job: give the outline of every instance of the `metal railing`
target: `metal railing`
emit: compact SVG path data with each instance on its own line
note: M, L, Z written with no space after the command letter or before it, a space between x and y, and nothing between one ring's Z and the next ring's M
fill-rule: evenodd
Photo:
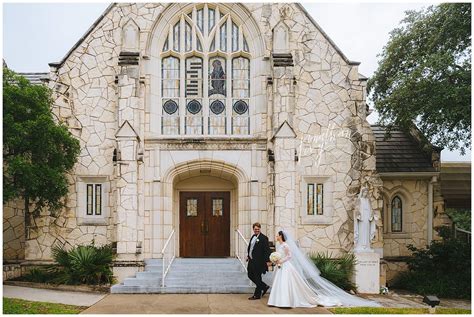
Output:
M455 238L464 239L466 239L468 243L471 243L471 232L460 228L456 226L454 226L454 234Z
M246 272L247 272L247 268L245 264L248 245L249 244L242 234L237 228L236 231L236 239L235 244L236 242L235 254L237 258L240 262Z
M162 287L165 287L165 278L176 256L175 245L175 239L173 239L175 232L174 228L168 238L161 252L162 256L163 265L162 266ZM171 249L167 247L172 244ZM168 258L169 258L169 262L167 263Z

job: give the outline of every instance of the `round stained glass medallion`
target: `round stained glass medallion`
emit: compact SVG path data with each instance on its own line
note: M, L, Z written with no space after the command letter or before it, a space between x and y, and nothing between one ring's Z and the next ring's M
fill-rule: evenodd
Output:
M248 108L248 107L247 103L241 100L238 100L238 101L234 103L233 108L236 113L240 115L241 115L247 112Z
M164 103L163 108L164 110L167 114L171 115L175 113L178 109L178 106L176 102L172 100L168 100Z
M224 110L225 109L225 105L220 101L218 100L216 100L211 103L210 108L213 113L217 115L221 114Z
M201 105L197 100L191 100L187 105L187 110L192 114L196 114L201 111L202 106Z

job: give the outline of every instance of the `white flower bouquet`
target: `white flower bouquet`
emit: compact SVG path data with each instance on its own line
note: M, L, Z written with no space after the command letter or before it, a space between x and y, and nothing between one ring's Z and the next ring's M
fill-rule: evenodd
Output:
M277 263L282 257L282 255L278 252L274 252L272 253L271 253L269 258L272 263L276 264L280 269L281 265L282 264L278 264Z

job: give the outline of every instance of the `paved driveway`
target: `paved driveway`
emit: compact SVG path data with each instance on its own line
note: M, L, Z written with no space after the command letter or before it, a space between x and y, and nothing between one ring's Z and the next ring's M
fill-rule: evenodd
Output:
M245 294L148 294L110 294L100 301L82 312L81 314L114 314L116 313L125 314L226 314L238 313L239 314L293 314L297 313L304 314L330 314L330 312L323 307L284 309L267 306L268 295L260 300L251 301L247 299L249 295Z

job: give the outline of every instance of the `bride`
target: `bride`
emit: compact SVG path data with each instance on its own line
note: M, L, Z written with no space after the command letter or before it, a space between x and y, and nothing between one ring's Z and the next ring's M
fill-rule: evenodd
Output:
M277 261L276 271L274 273L271 291L268 302L268 306L285 307L314 307L319 305L324 306L366 306L377 307L382 305L375 302L357 297L349 294L327 280L320 276L320 272L310 259L305 256L286 232L279 231L276 240L279 243L276 251L282 255L281 259Z

